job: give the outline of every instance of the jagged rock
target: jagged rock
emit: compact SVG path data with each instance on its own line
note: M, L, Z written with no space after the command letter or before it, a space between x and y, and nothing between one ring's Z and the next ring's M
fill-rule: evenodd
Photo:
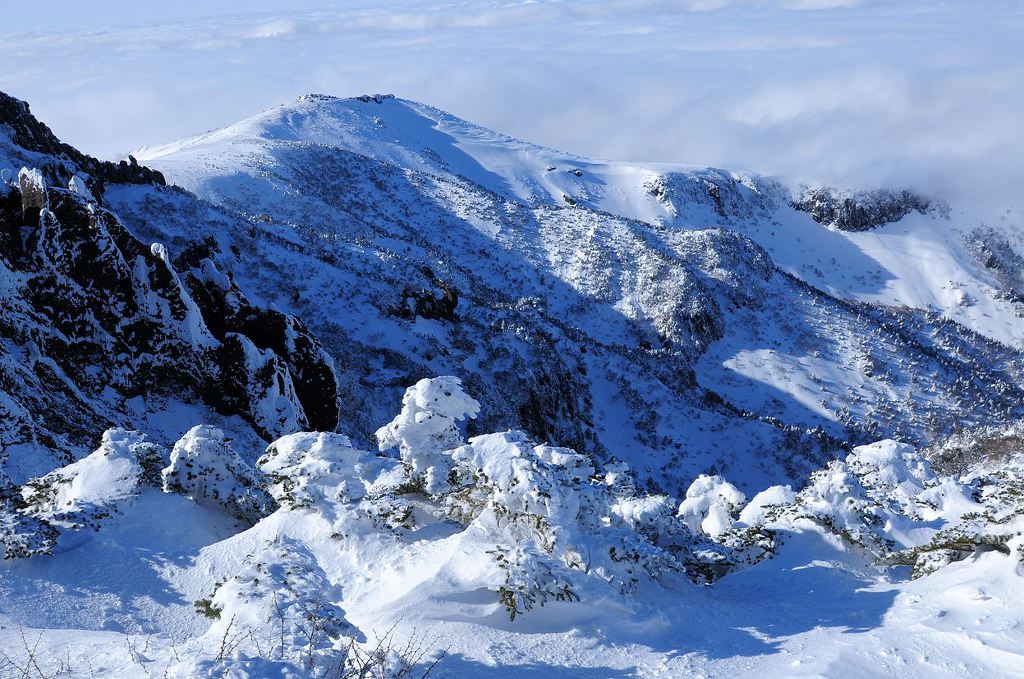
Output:
M848 231L864 231L898 221L912 212L925 214L933 210L943 210L942 204L932 199L905 190L899 191L879 190L845 193L826 187L806 190L791 202L792 208L809 213L812 218L819 223Z
M323 431L333 431L338 425L337 383L331 358L298 317L275 310L254 306L229 277L218 270L211 258L203 256L189 271L185 280L211 332L222 342L230 334L242 335L258 350L271 352L282 360L287 369L287 377L282 376L281 390L287 389L282 381L289 382L301 406L298 420L302 427ZM239 353L237 342L230 342L231 348L221 354L221 363L229 372L242 365L237 361L245 352ZM202 254L214 254L207 249L193 250L189 255L194 258ZM189 265L189 257L184 257L180 262ZM270 429L281 434L288 429Z
M0 340L0 415L6 432L0 463L21 480L86 452L100 431L126 419L123 402L137 395L164 396L207 404L227 414L238 414L249 420L260 435L270 439L298 428L334 429L338 419L336 384L331 359L298 318L252 305L236 285L225 291L207 284L217 271L177 273L164 245L145 245L124 226L118 217L95 201L96 185L82 176L122 183L148 181L153 177L132 158L118 165L102 164L60 143L16 101L0 95L0 122L13 132L12 141L28 144L22 151L59 153L44 169L25 167L19 174L17 186L0 185ZM51 178L54 173L70 177L61 184ZM45 458L32 458L46 450L54 451Z
M91 192L98 198L102 197L104 184L109 183L154 184L162 185L166 183L162 173L140 165L133 160L116 163L97 160L60 141L47 126L33 116L27 103L0 92L0 124L8 127L11 131L10 139L17 146L25 150L53 157L53 162L39 169L41 173L49 176L53 183L66 186L74 174L80 172L88 177L86 183Z
M19 186L22 197L22 213L26 221L30 221L33 217L37 218L41 210L45 208L47 202L45 181L41 172L35 169L22 168L19 174Z

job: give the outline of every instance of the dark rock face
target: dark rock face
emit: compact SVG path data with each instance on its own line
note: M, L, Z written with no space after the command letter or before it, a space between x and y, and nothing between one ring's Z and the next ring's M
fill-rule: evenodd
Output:
M808 213L816 222L848 231L864 231L898 221L912 212L924 214L937 209L941 210L942 206L932 199L918 195L906 190L900 191L876 190L844 195L831 188L816 188L807 191L790 203L793 208Z
M0 125L10 129L10 139L17 146L27 151L51 156L51 162L46 163L39 168L45 177L53 184L66 185L72 175L78 172L88 175L87 185L97 199L102 200L103 187L107 183L136 184L166 184L162 173L138 164L134 158L116 163L101 161L85 154L59 140L48 127L32 115L27 103L0 92Z
M50 152L46 173L37 168L22 172L17 185L0 184L0 447L0 469L31 470L33 461L11 459L29 454L25 446L48 450L64 463L93 446L100 431L115 424L131 424L124 402L136 396L169 396L185 402L205 403L223 413L239 415L266 439L303 428L332 430L339 420L333 362L298 318L256 306L207 259L180 276L162 245L141 243L113 213L78 192L48 185L48 178L65 174L76 178L98 171L102 181L147 181L153 173L133 163L102 164L57 141L45 126L31 118L25 104L0 94L0 121L37 153Z
M199 307L205 322L216 338L225 344L219 358L224 371L238 375L252 372L243 368L245 355L252 356L252 351L271 352L278 360L259 361L262 387L258 390L266 394L276 388L282 393L294 392L303 413L305 426L320 431L332 431L338 426L337 382L331 358L298 317L275 310L257 307L250 302L230 277L220 272L209 257L202 257L185 276L185 282ZM240 392L223 394L234 409L253 397L251 391L244 389ZM197 248L188 253L180 262L187 267L190 259L214 252ZM206 248L215 247L207 243Z
M424 268L422 271L429 285L422 287L407 284L402 293L400 302L396 310L396 315L409 320L419 317L427 319L453 322L457 320L456 310L459 302L458 291L451 285L437 278L429 268Z

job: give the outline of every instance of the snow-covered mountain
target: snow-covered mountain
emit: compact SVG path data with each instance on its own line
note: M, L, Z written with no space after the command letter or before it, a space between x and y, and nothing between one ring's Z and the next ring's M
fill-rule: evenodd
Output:
M6 563L0 566L0 676L65 673L104 676L359 676L363 668L397 678L411 662L423 673L443 647L450 652L434 671L452 677L543 672L558 676L1010 675L1020 666L1021 454L1024 251L1014 229L933 197L900 190L850 193L717 169L594 161L519 142L420 104L386 96L302 98L229 127L105 164L64 145L17 100L0 94L0 527Z
M342 393L342 430L364 439L398 396L396 387L436 373L461 375L483 404L482 431L514 424L555 443L629 461L658 487L680 491L696 473L727 470L745 487L798 478L846 445L892 435L920 444L953 430L1010 420L1020 413L1019 345L1024 319L1012 313L1017 302L972 261L942 201L886 192L843 197L823 190L788 190L775 180L717 170L602 162L579 158L504 137L420 104L384 96L344 99L309 95L219 131L137 153L138 157L219 209L216 218L179 217L186 199L159 188L127 187L111 194L117 209L135 231L178 251L203 238L216 240L222 254L215 264L260 298L303 317L333 355L342 385L361 385ZM814 218L837 222L850 230L819 224ZM928 255L906 257L914 247Z
M925 197L906 191L848 192L836 189L786 185L752 173L678 165L599 161L529 144L471 124L430 106L381 94L347 99L310 94L224 129L170 144L140 149L135 155L173 176L175 182L217 202L231 201L230 178L263 154L252 138L278 143L305 142L349 151L401 167L449 178L464 178L504 198L534 206L579 205L649 224L688 229L726 227L744 234L763 247L781 268L842 299L934 310L982 334L1021 347L1024 327L1020 280L1010 283L995 261L973 244L995 230L999 239L1018 251L1022 246L1019 219L1011 211L993 212L986 206L948 205L939 197ZM818 229L801 212L832 228Z

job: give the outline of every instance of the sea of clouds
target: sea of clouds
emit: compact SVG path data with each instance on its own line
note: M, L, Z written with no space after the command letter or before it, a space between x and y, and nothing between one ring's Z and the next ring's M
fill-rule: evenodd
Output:
M386 91L426 102L473 121L523 139L595 157L724 166L854 187L901 185L932 193L1012 204L1024 183L1024 40L1024 5L1015 0L564 0L359 0L331 3L313 0L181 1L163 4L110 0L55 8L44 2L9 8L0 32L0 89L23 99L66 140L101 157L114 157L138 146L167 141L230 123L309 91L348 95Z

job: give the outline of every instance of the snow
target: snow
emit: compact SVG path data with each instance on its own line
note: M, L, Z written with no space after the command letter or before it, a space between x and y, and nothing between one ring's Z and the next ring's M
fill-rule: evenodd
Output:
M126 406L154 436L112 428L93 454L25 482L0 477L0 532L8 559L0 568L0 673L64 659L80 672L112 676L325 676L358 660L384 634L427 649L415 659L423 667L448 648L437 676L1001 676L1021 668L1024 464L1008 455L943 476L915 446L890 438L855 447L805 474L817 460L777 448L781 438L838 436L878 404L923 408L931 419L896 418L909 428L969 425L979 403L958 404L983 357L1012 364L1017 355L920 319L931 305L992 338L1018 341L1019 320L943 218L920 214L866 233L837 232L789 209L781 187L763 178L717 170L591 161L509 139L414 102L378 96L349 100L310 96L215 133L142 153L218 207L147 187L113 188L111 198L142 210L141 226L175 236L179 242L214 234L227 252L198 262L198 279L225 287L237 279L275 303L304 297L346 368L342 397L351 422L375 432L376 452L354 435L305 431L293 386L273 356L242 335L227 334L241 352L258 426L293 432L264 447L251 428L192 405L135 398ZM583 403L594 420L578 429L586 453L505 426L531 408L543 431L581 417ZM391 386L412 382L433 365L443 369L405 389L400 412L361 382L359 367ZM521 402L475 399L477 388L499 392L530 370L538 370ZM423 300L442 301L449 285L459 292L452 306L406 318ZM244 260L227 237L233 230L262 234ZM882 303L873 307L845 304L803 284L810 282L848 301ZM322 174L337 169L320 193L304 171ZM150 251L168 266L173 249L154 242ZM381 656L394 674L401 660L393 647ZM319 246L316 259L300 253L308 238ZM134 272L140 281L153 273L139 257ZM842 258L825 272L815 268L834 253ZM23 176L24 195L42 178ZM537 385L559 392L546 400Z
M800 492L774 485L750 500L721 476L698 476L679 505L668 495L639 493L629 470L620 464L601 470L570 449L534 444L522 431L485 434L441 452L434 436L405 438L410 455L420 446L450 459L449 486L431 494L409 489L418 472L398 460L356 449L344 435L310 432L288 435L271 444L259 461L266 482L244 465L216 428L197 425L175 445L165 476L186 484L166 493L145 480L160 451L136 432L110 430L95 453L24 487L31 512L77 531L61 516L100 504L119 508L91 528L92 539L69 541L55 554L6 561L0 568L5 605L0 620L4 672L34 656L44 669L69 661L75 671L122 676L323 676L374 651L375 639L394 634L386 662L397 672L404 643L418 649L422 669L447 649L434 671L441 677L502 676L537 670L552 676L892 676L1011 676L1020 666L1022 524L1004 520L1019 513L1024 467L1018 459L973 469L960 478L938 476L915 449L890 439L862 446L818 472ZM436 417L463 417L476 403L450 378L433 378L409 388L402 413L429 406ZM940 538L951 531L979 545L967 558L941 560ZM281 506L272 513L237 511L263 482ZM689 583L683 563L722 566L711 584ZM908 549L922 550L912 579L899 556ZM985 531L1006 534L1005 547L986 549ZM194 477L180 475L190 462Z
M135 212L132 227L152 229L152 238L218 238L224 249L241 240L242 258L217 265L262 299L302 316L323 339L350 382L370 386L358 407L343 414L346 433L364 445L394 393L393 376L414 381L425 374L482 375L480 420L490 429L522 425L496 419L496 411L517 408L539 391L535 382L555 378L550 392L564 394L566 382L589 423L549 406L539 416L558 444L593 437L595 448L627 461L642 475L678 494L700 473L729 472L731 482L750 494L768 485L798 481L834 452L827 435L853 444L893 436L919 446L958 427L972 428L1017 418L999 401L1017 390L1011 367L1024 335L1024 313L1003 282L963 242L985 217L969 205L908 217L858 234L819 224L790 206L792 190L776 180L751 173L675 165L586 159L509 138L414 101L386 97L342 98L314 96L287 103L227 128L137 153L175 182L235 215L234 222L215 212L216 228L199 228L190 217L161 227L167 212L192 210L139 189L122 193L117 207ZM451 317L405 319L390 311L439 294L439 280L458 294ZM682 405L704 389L736 409ZM991 374L978 365L1000 365L1000 385L978 384ZM796 444L769 422L798 429L806 439ZM998 229L1019 247L1010 219ZM382 365L393 351L409 363ZM738 422L737 411L766 419ZM965 360L966 343L983 354ZM378 356L376 366L355 357ZM287 271L308 272L298 282Z
M686 491L686 497L679 506L678 514L693 532L701 531L713 537L719 536L733 526L733 517L746 502L744 494L720 476L699 475Z
M898 222L865 232L847 232L817 225L805 214L771 205L786 196L773 181L748 173L661 163L625 163L584 158L528 143L483 128L424 104L393 97L363 100L313 96L282 105L223 129L170 144L139 149L133 155L161 170L179 184L204 196L218 196L220 181L237 171L235 158L268 153L252 139L313 143L346 150L400 166L434 174L465 178L501 196L530 204L563 205L566 194L587 207L632 219L679 228L705 228L726 221L766 249L781 267L837 296L853 300L936 310L995 340L1020 346L1024 321L1000 295L989 274L972 261L963 244L963 233L984 224L996 226L1016 238L1013 230L997 226L1003 221L976 204L955 205L949 215L912 213ZM706 185L735 183L745 216L723 218L706 196Z

